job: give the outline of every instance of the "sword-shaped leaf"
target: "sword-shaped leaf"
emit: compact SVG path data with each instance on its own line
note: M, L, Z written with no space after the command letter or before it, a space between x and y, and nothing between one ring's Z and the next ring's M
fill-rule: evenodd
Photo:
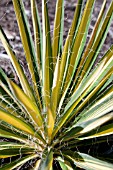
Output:
M93 157L89 155L83 153L77 152L77 154L72 154L71 152L69 156L67 155L63 155L67 158L66 159L68 158L69 161L69 159L72 160L76 165L76 166L81 168L86 169L86 166L88 170L95 170L95 168L99 170L105 169L110 170L112 170L113 169L113 165L112 164L101 160Z
M44 0L42 2L42 13L43 29L43 56L42 63L43 71L42 69L43 77L43 95L44 103L46 107L50 104L50 94L52 85L53 73L53 69L52 52L51 40L50 33L50 28L48 15L47 2L48 1Z
M31 99L32 100L35 102L34 95L33 97L33 92L32 92L28 82L24 73L19 63L18 62L16 57L12 49L12 48L9 43L7 37L6 37L4 32L0 26L0 38L4 46L6 51L7 51L8 55L9 56L12 63L14 67L19 78L21 84L24 91Z
M54 25L53 40L52 48L53 62L55 67L57 59L57 58L60 54L61 50L62 51L63 42L62 38L63 40L63 31L64 15L64 0L58 0L56 6L55 18Z
M69 51L71 52L72 43L74 39L74 37L77 32L80 20L79 16L83 15L82 14L82 8L83 0L78 0L76 9L74 15L70 30L69 30L67 38L63 49L61 57L61 61L59 75L59 79L57 83L58 88L57 89L56 91L57 95L57 105L58 105L60 98L62 90L63 82L63 81L66 77L67 76L63 74L65 74L65 68L67 61Z
M15 96L18 100L24 107L27 111L29 115L30 116L31 116L34 122L42 129L43 129L43 121L39 110L37 106L32 102L30 98L28 98L28 97L15 83L10 80L9 80L12 90Z
M97 81L100 87L102 86L99 83L99 81L107 74L108 74L107 76L109 75L109 71L111 72L110 74L112 74L113 64L113 57L111 56L106 56L102 61L98 67L94 70L93 74L89 75L85 80L86 82L86 86L84 82L82 85L83 86L77 87L79 88L75 91L74 95L73 95L65 108L64 115L63 113L62 119L60 116L60 119L57 125L54 130L53 135L54 136L65 123L66 121L66 123L70 121L74 116L75 114L76 116L76 112L75 111L72 115L72 113L82 99L90 93L95 86L95 89L97 85ZM82 92L82 89L85 89L85 91L83 90Z
M7 148L0 150L0 158L6 158L15 156L23 154L30 154L34 152L34 149L27 147L29 148L25 147L23 146L25 145L21 146L19 148L19 145L17 149L17 147L13 148Z
M111 135L113 134L113 124L107 124L109 125L104 125L101 127L99 127L99 129L93 131L88 133L89 134L83 135L83 136L78 138L78 140L82 140L95 138L100 137Z
M93 130L107 122L112 119L113 119L113 113L111 113L106 115L93 119L92 119L88 121L86 119L86 121L76 125L71 127L70 130L67 131L65 136L63 137L62 137L64 141L69 140L75 138L76 138L81 135Z
M113 16L113 3L112 1L110 7L107 12L107 13L103 22L100 30L97 37L96 38L91 49L92 50L88 52L90 53L88 54L86 59L84 63L83 62L82 72L81 72L79 81L80 83L84 76L87 76L91 69L94 63L94 62L98 55L98 53L102 46L104 41L105 41L106 36L108 32L108 27L109 29ZM76 90L76 87L75 88Z
M37 158L39 156L36 154L32 154L24 157L11 162L11 163L5 165L1 167L0 166L0 170L9 170L14 169L24 164L30 160Z
M37 7L35 0L31 0L31 6L32 18L34 33L35 42L36 54L38 66L39 68L38 67L39 73L39 75L42 68L42 36L41 25L39 17L39 15ZM40 76L42 76L41 74Z
M33 86L35 93L34 93L36 96L40 105L41 108L40 95L39 97L39 92L37 88L37 83L39 83L39 76L38 71L35 70L38 68L38 64L36 58L36 56L34 50L33 43L30 32L29 26L27 20L27 18L25 14L25 10L24 8L23 1L21 0L12 0L13 2L14 7L15 11L18 24L21 38L23 45L24 50L26 57L26 61L27 59L28 66L31 76L33 84Z
M12 139L22 142L26 144L28 144L28 136L25 137L25 138L21 136L20 137L17 133L17 135L14 133L10 131L11 132L7 131L7 129L0 126L0 137L9 138L7 139Z
M87 1L86 4L81 20L78 30L76 37L74 41L72 51L71 49L70 60L68 71L65 82L64 91L66 87L70 80L72 73L76 70L81 57L82 51L83 53L84 46L86 42L87 35L90 22L91 18L91 14L93 10L94 2L96 0L90 0L92 1Z
M95 25L91 36L89 41L86 47L82 57L78 68L77 69L76 75L74 83L76 82L78 75L79 77L79 72L80 72L84 62L85 62L85 58L86 59L88 54L92 48L92 46L94 42L94 40L95 40L99 29L102 22L104 11L105 10L106 0L104 0L99 14Z
M45 159L46 160L42 160L40 168L40 170L51 170L53 162L53 153L54 152L50 151Z
M0 109L0 120L2 120L12 125L18 129L22 129L21 130L26 132L32 135L34 135L35 132L34 131L29 125L18 118L14 116L8 112L4 111L5 110Z

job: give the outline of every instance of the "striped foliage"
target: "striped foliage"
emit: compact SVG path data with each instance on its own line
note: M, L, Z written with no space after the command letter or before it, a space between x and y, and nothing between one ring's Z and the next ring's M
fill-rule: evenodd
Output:
M41 25L37 6L35 0L31 0L31 10L33 26L34 40L33 42L28 21L25 12L23 0L12 0L16 16L25 55L31 77L32 83L27 80L26 76L2 28L0 26L0 38L19 79L19 86L9 78L0 67L0 137L8 140L0 140L0 159L14 158L9 162L11 163L1 165L0 170L9 170L22 167L27 162L35 159L35 165L33 164L35 170L55 170L59 169L66 170L75 170L76 168L80 168L88 170L113 170L112 157L99 153L88 154L87 149L89 145L94 144L94 146L99 143L106 142L108 136L113 135L113 126L112 122L113 118L113 44L103 56L95 67L95 62L106 38L113 16L113 1L111 1L110 5L105 14L105 10L106 0L103 1L99 14L88 42L86 42L95 0L86 0L85 8L83 0L78 0L70 29L69 30L65 43L63 43L63 31L64 9L64 0L57 0L54 24L53 36L51 39L51 35L48 10L48 4L47 0L42 0L42 28Z

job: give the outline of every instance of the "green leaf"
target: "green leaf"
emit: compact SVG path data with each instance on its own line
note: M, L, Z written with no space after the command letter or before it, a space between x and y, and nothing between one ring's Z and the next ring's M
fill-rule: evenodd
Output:
M48 15L47 4L46 0L43 0L42 3L42 13L43 29L43 58L42 63L43 69L42 73L43 71L43 98L45 106L45 107L49 106L50 102L50 91L52 90L50 90L52 86L53 73L53 69L52 52L51 40L50 33L50 28Z
M0 69L0 97L3 101L4 100L9 103L13 103L14 102L17 106L19 110L20 108L22 112L25 113L25 109L24 111L23 108L21 105L16 99L13 95L11 91L9 90L11 90L10 87L10 83L8 78L5 73L4 73L2 69Z
M91 49L93 44L96 37L102 21L105 8L106 2L106 0L104 0L100 11L98 17L96 21L96 24L95 25L89 41L88 42L88 43L83 54L82 58L81 58L79 66L77 70L75 79L74 84L76 82L77 78L78 76L79 78L79 74L83 65L84 62L87 57L87 56L89 53ZM79 84L79 80L78 83L76 86L76 89L78 84Z
M16 15L17 20L20 33L21 38L23 45L24 50L26 57L26 61L27 59L28 66L31 76L33 84L33 86L35 93L34 93L37 98L41 108L41 105L39 93L37 87L38 87L37 84L39 82L39 78L38 71L34 71L38 68L36 60L36 56L34 51L33 42L31 36L32 38L30 31L29 24L28 26L27 18L25 14L25 10L24 8L23 1L21 0L12 0L13 2L14 7Z
M40 112L38 108L28 97L15 83L10 80L9 80L12 90L15 96L18 100L25 108L28 112L29 116L31 116L34 122L42 129L43 129L43 123L42 118Z
M43 159L41 165L40 170L50 170L52 166L53 162L53 153L54 152L50 151L44 161Z
M4 149L8 149L19 148L23 147L24 148L28 147L27 143L26 145L18 143L10 142L11 143L8 142L0 141L0 150Z
M5 165L1 167L0 166L0 170L11 170L16 168L24 164L28 161L32 159L34 159L38 157L38 155L36 154L32 154L34 155L29 155L24 157L11 162L11 163Z
M64 15L64 0L57 0L56 8L55 17L54 25L53 38L52 50L53 60L54 65L56 64L57 56L60 55L60 54L63 44L62 45L63 41L62 39L63 37L63 31Z
M1 151L0 149L0 158L5 158L12 157L17 155L26 154L30 154L34 152L34 149L27 147L29 148L25 147L24 148L24 144L22 147L14 148L9 148L5 149L7 148L3 149L3 147Z
M26 144L30 144L28 142L28 137L25 133L24 135L16 132L15 134L14 130L14 128L12 132L12 129L8 129L8 127L2 126L0 124L0 137L8 138L9 139L13 139L21 142Z
M48 141L50 144L51 140L51 136L53 131L54 125L54 118L52 112L50 108L47 108L47 127Z
M68 53L68 50L66 54L69 53L69 59L70 59L67 72L65 76L65 83L63 89L62 88L63 93L61 97L60 103L59 104L59 108L58 110L59 112L63 103L68 90L69 90L70 84L72 83L74 74L75 74L76 69L78 64L81 57L82 52L86 41L87 35L86 37L88 30L88 28L91 18L90 16L92 12L93 6L94 1L91 1L91 5L88 1L86 6L87 7L85 7L83 16L84 16L81 20L79 27L78 26L78 31L75 37L73 44L72 49L70 49ZM65 69L65 65L62 65L62 59L61 62L61 70L63 66ZM85 34L81 34L81 32L85 32ZM86 27L82 26L85 24L86 24ZM75 17L75 22L77 18L76 19L76 14ZM59 79L61 83L61 78L59 78ZM85 31L84 29L86 29L86 33ZM88 11L88 15L87 12L87 10ZM72 30L74 31L73 28ZM91 9L89 10L87 9ZM88 7L89 6L91 7ZM69 47L69 44L68 45ZM77 57L74 57L75 56ZM62 74L62 71L61 72Z
M76 90L71 97L71 98L65 109L65 110L69 109L73 102L71 101L76 101L78 97L80 99L79 97L81 96L82 100L84 98L84 94L86 94L85 95L89 93L92 89L98 85L99 83L104 77L105 76L107 75L108 77L107 73L108 75L110 70L111 74L112 74L113 66L113 59L112 52L110 49L108 53L107 53L99 64L89 76L83 80L79 86ZM78 99L78 101L77 104L79 101ZM85 93L83 93L84 91ZM70 105L68 104L70 103ZM86 92L87 90L87 93Z
M35 100L32 92L28 82L24 73L19 63L18 62L14 53L12 50L12 48L9 43L7 38L6 37L5 33L4 32L0 26L0 38L8 54L8 56L9 56L12 63L14 67L19 78L21 84L24 91L31 99L32 100L35 102ZM0 70L1 74L3 74L2 70Z
M0 110L0 120L2 120L10 124L19 129L21 129L21 130L33 135L34 135L35 132L33 130L30 126L31 125L29 125L18 118L7 112L1 109Z
M83 80L79 86L76 90L71 97L69 103L68 101L66 108L65 106L65 111L69 109L73 102L71 101L75 101L75 105L72 106L72 108L77 106L77 105L80 101L80 100L84 99L81 104L77 110L77 111L85 105L89 100L93 96L100 90L101 90L102 86L109 80L109 85L112 81L113 70L112 57L112 52L110 49L106 54L101 62L87 78ZM66 93L63 94L59 106L59 112L63 102L63 101L65 97ZM83 97L88 96L85 98ZM108 65L109 63L109 67ZM67 92L66 90L65 92Z
M80 140L89 139L100 137L105 136L107 136L113 134L113 124L107 124L109 125L105 125L101 127L98 127L100 128L89 133L82 137L77 138Z
M55 121L56 117L56 112L58 101L58 92L57 94L59 86L57 85L59 85L59 81L60 67L60 60L58 55L57 60L57 62L55 67L53 81L52 89L51 98L51 108L54 119Z
M112 170L113 169L113 165L110 163L103 161L102 161L99 159L97 159L93 157L86 154L80 153L79 154L82 158L82 160L76 162L75 160L76 164L78 164L76 165L82 168L86 168L86 166L88 170L95 170L95 168L99 170L105 169L110 170Z
M95 0L87 0L85 5L85 0L78 0L72 23L65 43L62 50L63 40L62 41L63 31L64 0L57 0L53 34L53 38L51 37L51 33L49 20L48 7L49 2L46 0L41 1L42 7L42 29L40 25L39 17L36 0L30 0L34 35L33 34L34 42L33 42L24 6L24 0L12 0L17 19L21 38L31 78L30 84L28 81L4 33L2 29L0 29L0 37L20 80L20 84L16 85L12 80L8 78L4 72L0 69L0 135L1 139L0 146L0 158L11 158L11 162L0 167L1 170L21 169L24 163L28 163L27 161L35 159L36 163L33 168L41 170L52 170L57 166L63 170L84 169L94 170L113 169L113 164L100 160L89 155L77 152L77 149L82 151L82 148L94 141L94 145L106 141L106 136L109 140L111 134L113 136L113 124L112 126L113 112L113 44L111 47L105 54L99 62L96 67L94 63L103 44L107 34L113 15L113 3L112 1L105 16L104 11L107 0L104 0L91 36L91 38L87 44L88 32L90 28L91 16L93 9ZM109 160L110 162L112 158L112 155ZM97 141L94 139L98 137Z
M89 75L84 81L83 83L82 81L83 85L82 83L75 92L74 95L73 95L65 108L65 110L64 114L60 120L58 125L56 129L58 130L64 123L65 121L67 124L66 120L68 119L68 122L78 113L72 111L75 109L79 103L79 102L83 100L83 98L89 94L90 94L91 90L95 87L95 89L98 84L98 87L101 83L99 85L99 83L104 76L107 75L108 77L109 73L109 71L110 71L112 75L113 63L113 57L112 57L108 60L107 56L94 71L93 74ZM71 115L72 112L74 113ZM87 83L84 83L85 81ZM107 59L107 63L106 61ZM108 76L107 74L108 72ZM70 120L69 118L70 116Z
M91 14L93 10L94 1L96 0L90 0L92 1L87 1L83 14L81 20L78 30L75 40L73 44L73 47L71 51L70 57L70 61L68 71L66 78L65 85L63 90L65 90L66 87L68 83L69 83L71 78L70 78L72 74L77 68L77 66L80 60L86 40L88 29L88 27L90 23L91 18Z
M57 84L58 87L56 91L57 97L57 102L56 104L58 105L60 98L62 90L62 88L61 88L63 85L63 80L66 78L64 77L66 62L67 64L67 58L69 57L68 55L70 49L70 52L71 52L70 48L71 50L72 43L75 35L75 31L77 33L78 28L80 20L79 16L81 16L82 7L83 3L83 0L78 0L78 1L74 15L70 30L69 30L67 38L62 52L61 58L61 62L59 70L60 70L59 73L59 79Z
M93 157L89 155L82 153L78 152L72 153L74 152L63 152L66 154L63 154L65 158L69 160L74 162L75 163L77 167L85 169L87 168L87 170L93 170L97 169L100 170L104 169L111 170L113 169L113 164L109 163Z
M36 163L34 169L34 170L38 170L40 166L41 160L40 158Z
M103 105L104 97L105 97L106 100L106 96L104 96L104 94L101 97L101 101L103 102L100 104L104 106L103 107L102 109L97 106L97 109L92 112L90 113L92 114L87 114L87 112L86 110L84 117L82 112L81 112L75 121L77 121L79 117L79 121L81 121L80 117L82 116L82 119L86 119L88 120L92 118L99 117L101 115L103 115L111 111L112 111L112 98L109 102L108 100L108 103L104 103L104 105ZM97 93L110 77L111 75L112 73L113 75L113 71L112 71L108 73L103 79L91 92L89 91L90 92L87 96L81 103L73 112L72 117L70 117L70 119L68 121L73 117L73 113L74 115L78 113L79 113L80 110L84 108L84 105L88 103ZM109 89L109 91L111 91L110 95L112 96L112 89ZM89 104L89 108L91 108L90 102ZM81 95L81 100L82 98L83 97L85 97ZM109 82L112 82L112 78L111 81Z
M82 78L83 80L84 74L86 78L86 76L87 76L91 69L97 56L98 56L98 53L102 46L104 41L105 41L106 36L108 32L108 27L109 29L113 16L113 12L112 14L113 8L113 2L111 2L111 4L108 10L104 20L103 22L100 30L97 37L96 38L91 49L91 50L87 56L87 57L83 65L82 70L83 70L81 74L79 75L80 77L79 82L81 82ZM76 87L75 88L76 90Z
M113 119L113 113L110 113L104 116L99 117L94 119L92 119L88 121L87 120L87 119L83 122L79 124L80 123L73 125L75 126L72 126L66 133L65 131L66 135L63 137L61 138L63 138L62 141L68 140L76 138L81 135L93 130L107 122L112 119Z
M59 156L56 160L58 161L62 170L68 170L67 166L65 164L64 160L60 157Z
M61 162L63 161L58 161L62 170L68 170L68 169L65 164L66 163Z
M7 100L6 97L7 99L6 95L3 99L3 95L0 95L0 108L5 109L3 110L7 111L16 117L17 117L23 121L25 122L26 121L25 117L28 118L26 114L26 113L21 110L21 112L18 107L18 106L15 105L12 100ZM27 123L30 124L30 123L31 122Z
M31 6L32 18L34 33L35 42L36 54L36 58L37 56L36 60L38 64L38 65L39 69L38 67L39 74L41 74L40 72L42 68L42 36L41 25L39 17L39 15L37 7L35 0L31 0ZM43 75L40 75L40 79L42 76Z
M5 110L17 117L18 117L24 121L24 119L20 114L19 116L19 112L18 114L16 110L10 103L7 103L0 99L0 107ZM10 105L9 106L9 104L10 104Z
M72 161L67 158L64 159L64 157L62 158L63 157L58 157L56 160L58 161L62 169L62 170L71 170L75 169L73 170L77 169L76 166L73 161ZM63 169L63 168L64 168L65 169Z
M102 115L106 115L105 114L110 112L111 110L112 112L112 106L113 98L112 100L113 94L113 87L111 87L111 88L107 90L107 92L103 95L102 95L100 99L96 100L96 102L91 104L87 109L88 110L83 110L75 121L75 122L79 123L85 121L86 119L89 120L95 118L97 118ZM77 120L78 119L80 120Z

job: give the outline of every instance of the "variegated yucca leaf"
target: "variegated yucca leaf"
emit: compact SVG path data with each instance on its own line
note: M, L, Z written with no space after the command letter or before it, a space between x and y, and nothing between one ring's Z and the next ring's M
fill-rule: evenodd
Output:
M31 83L27 79L14 51L13 50L4 32L3 28L0 27L0 39L7 53L19 79L19 86L12 79L8 78L4 72L0 67L0 139L0 159L11 158L11 161L7 164L3 163L0 167L0 170L8 170L20 168L29 161L35 160L32 166L34 170L75 170L76 168L80 168L88 170L113 170L113 159L112 155L107 155L106 152L97 153L93 151L89 153L87 149L89 145L94 144L94 150L96 144L106 142L108 137L113 134L113 49L113 44L95 66L95 62L106 38L113 16L113 2L112 0L106 12L105 8L107 0L103 0L102 5L91 35L89 40L87 43L87 37L90 24L92 18L92 14L96 0L87 0L84 7L84 0L78 0L76 6L75 12L72 21L65 43L63 42L64 12L64 6L65 0L57 0L56 3L53 37L52 38L50 27L48 9L48 0L42 0L42 28L41 26L37 3L35 0L31 0L31 10L33 26L34 40L33 42L29 25L25 11L23 0L12 0L16 16L25 55L31 77Z

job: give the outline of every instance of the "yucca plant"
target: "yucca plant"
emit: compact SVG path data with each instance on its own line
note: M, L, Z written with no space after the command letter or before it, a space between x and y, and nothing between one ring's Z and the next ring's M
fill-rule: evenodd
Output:
M74 170L78 168L93 170L113 170L112 157L107 157L103 154L99 154L92 153L88 154L87 145L97 144L102 142L106 142L108 135L113 135L113 82L113 45L109 49L95 66L95 62L101 49L107 35L108 29L113 17L113 0L111 3L105 15L104 15L106 0L104 0L99 14L90 38L88 42L86 41L89 27L94 6L95 0L87 0L84 8L83 0L78 0L71 27L70 28L64 45L63 40L63 29L64 7L64 0L57 0L56 5L55 19L54 24L53 36L51 39L50 31L50 27L48 15L48 9L46 0L42 0L42 29L41 26L38 11L35 0L31 0L31 7L34 35L34 41L32 40L30 30L25 12L24 4L22 0L12 0L18 24L23 47L31 76L31 80L27 80L22 68L2 28L0 28L0 38L7 53L18 76L20 84L18 85L0 69L0 135L2 140L0 142L0 159L11 158L11 161L7 164L1 164L0 170L9 170L22 167L25 164L31 160L35 160L35 164L32 165L33 169L42 170Z

